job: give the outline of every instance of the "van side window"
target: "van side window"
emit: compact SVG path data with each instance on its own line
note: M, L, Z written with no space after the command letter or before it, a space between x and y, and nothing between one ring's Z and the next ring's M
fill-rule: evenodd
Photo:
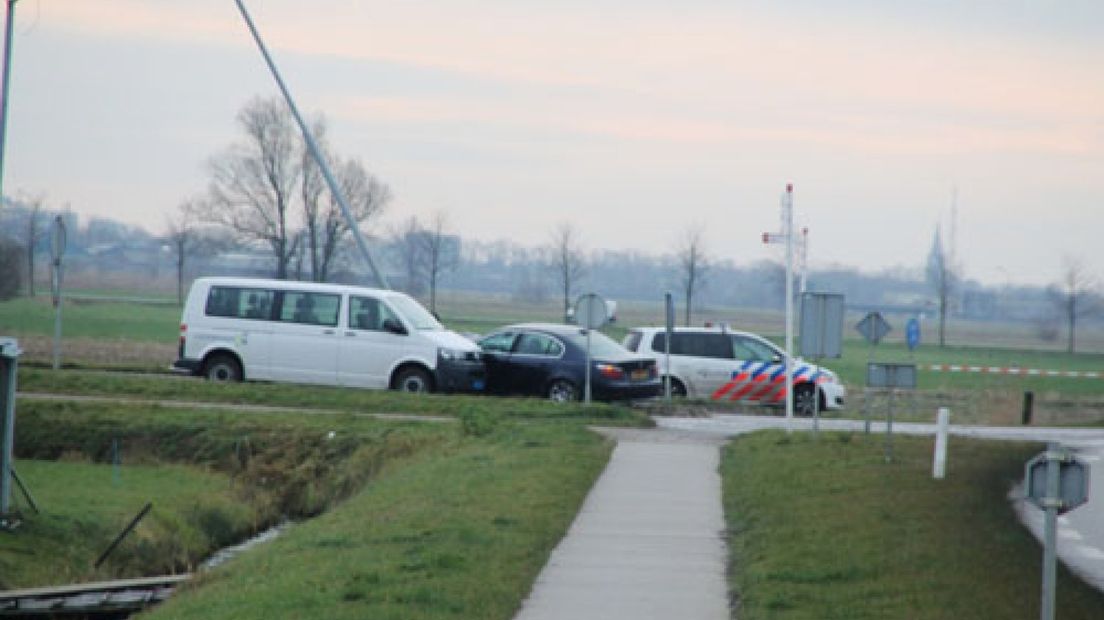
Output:
M350 328L363 330L384 331L383 324L385 320L390 319L401 325L402 324L388 306L376 298L360 297L355 296L350 298L348 322Z
M336 326L340 307L340 295L293 291L285 291L279 319L281 321L324 326Z
M241 288L235 287L212 287L209 293L205 310L207 316L266 320L271 318L271 311L275 294L272 290Z
M698 357L706 357L720 359L732 359L733 352L732 347L725 335L717 333L672 333L670 354ZM655 334L652 345L653 351L661 353L665 351L666 337L666 332L660 332Z

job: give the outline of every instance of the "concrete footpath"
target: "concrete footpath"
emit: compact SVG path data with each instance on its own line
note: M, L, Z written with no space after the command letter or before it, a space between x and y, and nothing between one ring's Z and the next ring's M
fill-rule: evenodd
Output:
M719 447L724 440L674 431L602 430L619 441L610 461L588 496L569 531L551 555L515 620L663 619L728 620L729 614L725 568L727 563L719 471Z

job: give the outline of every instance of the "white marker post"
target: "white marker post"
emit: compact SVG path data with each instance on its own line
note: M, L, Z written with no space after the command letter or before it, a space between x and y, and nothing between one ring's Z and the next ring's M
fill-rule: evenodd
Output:
M934 450L933 465L933 479L941 480L945 477L948 440L948 435L950 412L948 408L943 407L938 409L937 426L937 430Z
M785 342L786 364L786 386L785 384L787 432L793 432L793 358L792 354L793 332L793 272L794 268L793 209L793 185L789 182L781 199L781 233L763 233L762 238L764 243L785 243L786 264L785 301Z

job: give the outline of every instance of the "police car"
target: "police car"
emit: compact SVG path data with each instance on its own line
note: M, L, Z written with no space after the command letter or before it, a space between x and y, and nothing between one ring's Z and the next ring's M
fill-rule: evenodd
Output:
M689 327L676 328L672 335L670 351L670 369L666 365L666 330L660 326L630 329L622 344L631 351L655 355L661 376L670 375L672 395L694 398L785 406L785 352L758 335L716 327L693 328ZM822 410L840 409L844 404L845 388L833 371L796 359L793 364L794 410L796 415L812 415L815 406ZM814 392L819 398L819 403L813 400Z

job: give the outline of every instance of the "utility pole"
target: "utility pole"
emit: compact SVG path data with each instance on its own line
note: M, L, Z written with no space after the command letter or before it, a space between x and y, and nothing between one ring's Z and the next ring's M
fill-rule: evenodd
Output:
M2 91L2 101L0 101L0 207L2 207L4 162L9 104L11 57L12 52L15 9L16 0L7 0L7 9L3 59L2 80L0 87Z

